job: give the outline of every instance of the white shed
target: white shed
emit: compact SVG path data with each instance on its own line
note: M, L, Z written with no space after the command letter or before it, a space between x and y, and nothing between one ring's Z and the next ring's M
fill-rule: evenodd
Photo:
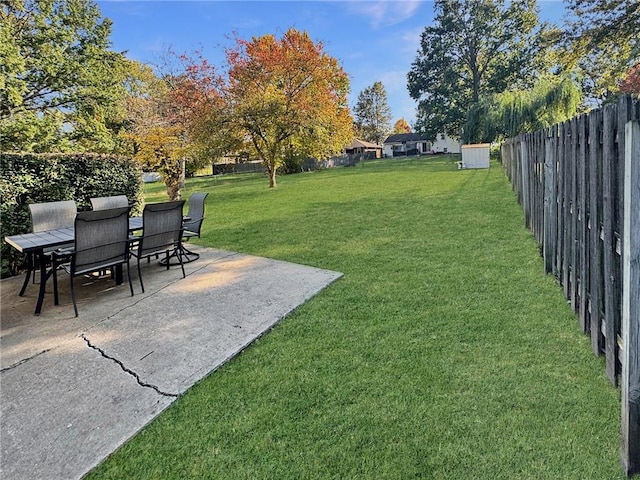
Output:
M484 144L468 144L462 146L462 168L489 168L490 148L489 142Z

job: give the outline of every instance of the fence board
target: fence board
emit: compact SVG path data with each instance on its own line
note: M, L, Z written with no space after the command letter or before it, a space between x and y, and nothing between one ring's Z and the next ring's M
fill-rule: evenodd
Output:
M640 151L640 124L636 121L626 123L626 129L624 201L623 255L624 261L622 314L623 358L621 417L622 429L621 449L624 469L628 475L640 472L640 213Z
M588 143L586 116L583 115L578 118L578 124L577 129L579 140L578 145L576 145L576 161L579 167L578 172L577 184L578 188L577 202L578 208L578 236L577 240L578 250L578 290L577 294L578 298L578 303L579 323L583 332L589 332L589 319L587 309L588 300L587 295L589 278L587 265L588 257L588 232L587 215L588 165L586 152Z
M570 302L575 312L577 308L578 259L578 218L579 214L578 199L578 186L577 181L579 169L577 154L579 144L577 118L574 117L570 122L571 134L571 141L569 146L570 172L569 176L571 193L570 198L570 237L569 241L570 263L570 274L569 297Z
M602 288L603 271L602 266L602 249L600 236L602 204L601 187L602 183L601 174L601 136L602 112L598 110L589 116L589 186L590 196L589 215L590 279L589 291L590 331L592 348L595 354L600 354L603 348L602 325L603 311Z
M545 143L544 176L545 180L544 207L544 230L543 253L545 269L545 273L557 273L555 260L556 254L557 220L556 165L556 145L557 141L556 128L554 125L547 133Z

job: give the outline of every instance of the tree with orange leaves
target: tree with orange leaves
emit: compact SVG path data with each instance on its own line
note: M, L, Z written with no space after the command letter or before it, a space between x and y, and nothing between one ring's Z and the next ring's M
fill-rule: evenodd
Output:
M640 64L636 64L627 71L625 78L620 85L620 92L630 94L640 98Z
M256 153L262 161L269 175L269 187L276 187L276 171L284 162L287 154L323 158L339 152L352 138L352 119L347 104L349 85L348 77L336 59L324 52L322 42L314 43L306 32L290 29L279 38L269 34L249 41L237 38L235 45L226 51L228 67L227 105L237 123L245 133Z
M411 133L411 128L407 121L403 118L400 118L400 119L396 121L393 128L392 133L396 134Z

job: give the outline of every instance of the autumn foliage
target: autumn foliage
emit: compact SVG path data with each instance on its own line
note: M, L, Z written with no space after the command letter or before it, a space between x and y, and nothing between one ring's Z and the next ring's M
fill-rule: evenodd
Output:
M283 164L287 153L322 158L338 152L352 139L352 120L347 104L347 94L349 90L348 76L335 59L324 52L322 43L314 43L305 32L289 29L280 39L270 34L249 41L237 38L234 46L226 51L229 74L227 90L229 105L235 120L250 140L253 148L268 170L271 188L276 185L276 170Z
M638 64L633 67L629 69L624 80L620 83L620 92L633 95L640 98L640 64Z
M395 122L392 133L397 134L411 133L411 128L407 121L403 118L401 118Z

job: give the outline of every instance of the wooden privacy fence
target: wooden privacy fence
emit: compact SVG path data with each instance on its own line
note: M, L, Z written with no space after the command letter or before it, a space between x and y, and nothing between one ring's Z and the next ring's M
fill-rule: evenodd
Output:
M622 461L628 475L640 471L640 150L640 102L627 96L616 103L538 132L520 135L505 142L501 148L503 166L523 208L526 226L530 228L541 248L546 272L556 276L579 319L580 328L590 336L594 353L606 355L606 374L614 385L622 384Z

